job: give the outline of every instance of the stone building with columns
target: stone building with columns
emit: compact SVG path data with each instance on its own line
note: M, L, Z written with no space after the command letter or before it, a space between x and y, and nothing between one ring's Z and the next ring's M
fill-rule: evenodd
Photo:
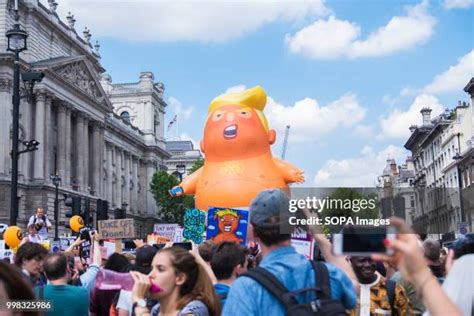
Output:
M155 83L153 73L142 73L137 84L113 85L109 76L100 76L105 72L100 63L99 43L92 45L90 31L86 29L80 37L75 28L75 18L70 13L65 24L56 13L57 2L49 1L49 8L35 0L24 0L19 3L20 25L29 33L27 50L20 54L21 72L41 71L46 75L41 83L36 84L31 98L22 98L20 106L20 151L23 141L34 139L40 143L38 151L23 153L19 160L19 204L18 225L24 227L36 207L45 207L51 221L53 217L55 195L51 175L58 174L61 179L60 190L60 222L66 222L64 200L64 195L77 195L90 202L91 210L95 210L97 199L108 200L111 211L126 205L127 217L136 218L137 234L144 235L155 221L157 208L152 195L147 188L156 169L165 168L164 161L171 156L166 150L163 135L163 120L166 104L163 100L164 87L162 83ZM9 154L11 150L13 55L7 51L7 37L0 37L0 223L9 223L11 159ZM0 0L0 33L3 34L14 25L12 1ZM131 120L121 113L127 108L133 116ZM64 232L64 227L60 224L60 234ZM108 215L113 219L113 211Z

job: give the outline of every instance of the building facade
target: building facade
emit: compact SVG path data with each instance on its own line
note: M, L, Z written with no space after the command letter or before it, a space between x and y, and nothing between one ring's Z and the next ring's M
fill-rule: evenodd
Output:
M413 189L413 183L415 176L415 171L412 159L411 157L407 157L405 163L399 166L394 159L388 159L385 167L379 179L378 188L379 186L379 198L381 202L381 211L384 218L388 218L391 216L397 216L405 219L410 226L413 222L413 218L415 218L417 213L415 198L416 200L415 193Z
M29 33L27 50L20 54L22 72L41 71L46 75L41 83L36 84L31 98L22 98L20 106L20 141L35 139L40 143L38 151L21 154L19 161L19 204L18 225L23 228L36 207L44 207L52 221L53 217L55 196L51 176L56 174L61 178L60 191L60 223L66 223L64 200L65 196L80 196L94 211L97 199L108 200L111 208L127 208L127 217L135 218L137 234L143 235L156 218L157 207L148 189L151 178L156 170L165 166L164 160L171 156L166 150L163 138L163 116L166 104L163 100L164 87L162 83L155 83L152 73L142 73L136 85L125 91L112 83L109 76L100 76L105 72L100 63L99 44L92 46L90 31L86 29L80 37L76 30L74 17L69 15L65 24L55 12L57 4L50 2L50 8L45 7L37 0L26 0L19 3L20 25ZM6 37L1 37L0 43L0 70L0 105L1 109L0 126L0 222L9 222L11 163L10 154L11 150L13 55L6 52L7 44ZM12 1L0 0L0 28L3 35L14 24ZM129 109L136 117L132 122L122 115L123 108ZM65 232L64 225L60 225L60 234ZM151 117L153 122L144 121Z
M168 141L166 144L166 150L171 153L171 158L166 161L166 166L169 174L173 174L178 177L178 179L186 177L196 161L203 158L201 151L197 149L194 149L194 144L189 140L180 141Z
M422 109L423 125L410 127L411 135L405 145L412 153L415 170L415 178L413 182L416 196L416 213L413 221L415 227L421 231L425 227L432 235L440 235L446 233L460 233L461 224L470 227L468 230L472 231L472 205L472 198L469 198L469 190L472 190L472 103L460 102L453 110L448 110L431 120L430 116L431 110L427 108Z

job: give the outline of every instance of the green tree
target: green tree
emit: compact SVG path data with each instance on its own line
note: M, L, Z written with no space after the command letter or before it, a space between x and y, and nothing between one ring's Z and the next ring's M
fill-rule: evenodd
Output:
M195 161L195 162L188 173L188 174L192 174L193 173L203 166L204 164L204 160L203 158L199 158L199 159Z
M150 186L150 190L152 193L158 207L158 217L166 223L177 223L181 225L183 224L183 213L186 208L185 203L185 197L171 197L168 192L169 189L179 184L178 179L173 175L168 174L165 170L160 170L154 174Z

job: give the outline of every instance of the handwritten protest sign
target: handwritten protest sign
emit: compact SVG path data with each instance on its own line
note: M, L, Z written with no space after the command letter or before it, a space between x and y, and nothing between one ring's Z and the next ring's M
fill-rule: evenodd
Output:
M98 228L101 235L103 239L110 238L120 239L129 238L135 238L134 219L118 219L116 220L102 220L98 221Z
M179 225L177 224L155 224L154 227L154 233L160 236L166 237L170 240L174 240L174 236L176 231L179 227Z
M230 241L245 245L247 236L248 218L249 214L248 211L238 209L226 208L209 208L208 216L207 239L215 241L215 242Z
M184 216L184 225L183 236L185 239L192 240L194 243L199 244L203 241L203 234L205 230L205 226L206 214L205 212L198 209L186 209Z

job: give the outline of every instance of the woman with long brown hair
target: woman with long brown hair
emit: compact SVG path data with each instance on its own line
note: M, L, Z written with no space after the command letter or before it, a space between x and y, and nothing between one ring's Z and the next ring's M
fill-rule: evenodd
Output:
M130 272L135 281L135 283L132 291L133 309L136 315L190 315L203 316L205 315L216 316L220 315L221 308L219 299L215 292L210 278L202 264L202 258L197 258L190 252L178 247L172 247L160 250L155 256L152 263L152 271L147 275L134 271ZM151 312L146 306L146 297L156 300L160 303L153 307Z

